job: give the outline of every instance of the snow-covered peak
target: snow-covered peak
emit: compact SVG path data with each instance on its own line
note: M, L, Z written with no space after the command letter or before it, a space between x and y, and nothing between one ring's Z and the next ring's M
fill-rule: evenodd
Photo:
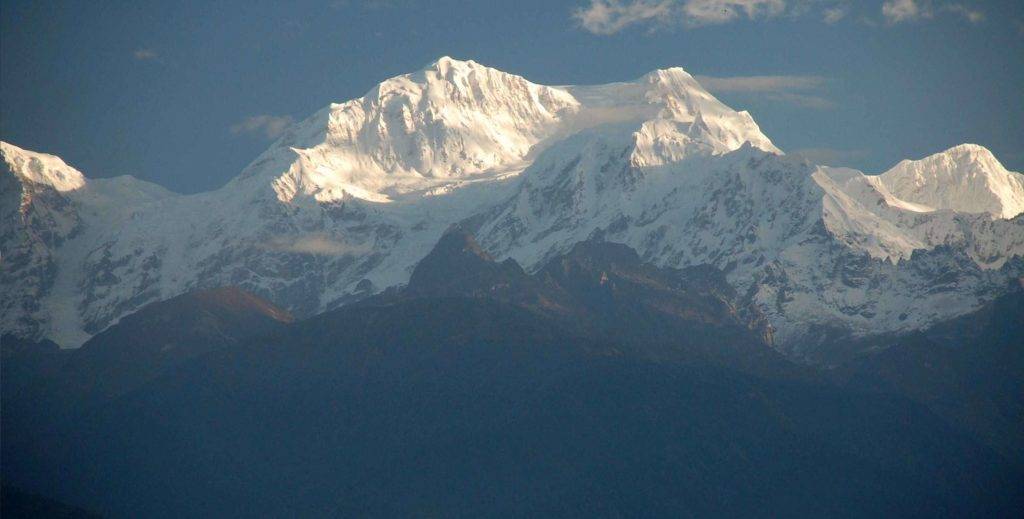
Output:
M430 189L442 183L521 169L521 163L536 145L559 131L563 118L577 109L579 103L565 90L533 84L523 78L471 62L442 57L422 70L384 80L361 98L332 105L292 128L268 153L258 159L242 176L272 176L278 199L291 202L297 195L311 196L320 202L352 196L383 203L407 192Z
M698 124L716 146L719 153L732 152L748 142L755 147L767 152L782 153L761 131L747 111L736 111L721 102L709 92L691 75L680 67L666 69L653 71L640 80L648 86L645 95L650 102L662 105L663 109L660 118Z
M973 144L963 144L919 160L904 160L880 176L881 181L893 195L902 200L929 207L936 210L949 210L968 213L987 213L996 218L1010 219L1024 212L1024 175L1007 170L987 148Z
M490 68L471 60L460 60L446 55L440 57L426 65L420 72L426 72L431 71L446 75L453 71L458 71L463 72L474 69L485 69Z
M686 115L693 116L692 112L701 108L706 108L718 101L710 93L701 86L693 76L680 67L674 67L667 69L661 69L650 72L641 77L637 82L645 86L645 96L651 103L665 103L669 109L673 109L672 102L685 103Z
M86 180L83 174L67 164L57 156L26 150L5 142L0 142L0 154L10 170L21 182L29 182L50 187L59 192L71 191L79 189L85 186Z
M447 185L520 173L545 148L581 130L606 126L618 133L624 123L635 134L621 145L633 147L632 162L639 166L654 166L675 162L696 152L723 155L747 143L765 151L780 153L747 113L734 111L713 97L692 76L680 68L657 70L630 82L588 86L545 86L472 61L463 61L444 56L417 71L387 79L359 98L330 106L290 129L274 146L255 161L240 177L270 179L277 199L290 203L304 196L322 202L352 197L377 202L388 202L418 194L437 191Z
M737 150L746 143L769 153L782 153L761 131L748 112L734 110L721 102L700 85L696 79L681 67L653 71L631 82L600 85L566 87L583 105L577 118L581 127L593 126L602 123L637 122L637 149L633 157L634 164L642 166L660 165L678 161L694 147L706 149L718 155Z

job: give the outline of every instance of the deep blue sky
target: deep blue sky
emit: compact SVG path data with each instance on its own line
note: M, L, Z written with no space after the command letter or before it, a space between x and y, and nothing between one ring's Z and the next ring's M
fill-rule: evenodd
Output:
M411 0L262 2L258 1L182 2L62 2L1 0L0 5L0 138L26 148L57 154L92 178L131 174L184 193L222 186L268 145L267 125L251 132L238 125L250 117L302 119L327 104L360 96L382 79L418 69L441 55L473 60L547 84L599 83L632 79L658 67L681 66L694 74L722 78L741 76L787 76L762 81L719 82L718 96L736 109L748 109L768 136L786 151L813 149L813 154L875 173L902 158L917 158L965 141L986 145L1012 170L1024 169L1024 2L892 0L885 15L880 1L802 0L659 0L479 1ZM724 5L719 21L687 9L688 3ZM752 19L742 6L756 3Z

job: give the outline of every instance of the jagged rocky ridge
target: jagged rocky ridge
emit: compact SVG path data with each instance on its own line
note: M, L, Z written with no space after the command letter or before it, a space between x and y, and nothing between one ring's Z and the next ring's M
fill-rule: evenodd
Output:
M199 288L236 285L264 296L299 316L312 315L408 282L413 268L451 224L459 222L497 259L513 258L529 273L588 238L623 243L635 249L644 261L675 268L708 264L723 270L745 299L769 318L779 348L810 359L822 338L859 337L917 329L968 312L1003 293L1024 271L1023 176L1006 170L983 146L963 145L920 161L906 161L878 177L847 169L820 167L782 155L746 112L736 112L715 99L681 68L655 71L633 82L594 86L546 87L476 63L442 58L420 71L384 81L361 98L328 107L294 126L223 189L184 197L129 177L89 180L57 158L3 144L0 240L2 331L74 347L145 304Z
M772 347L772 328L756 305L746 305L720 271L708 265L677 269L644 264L634 250L621 244L590 241L577 242L569 252L550 259L535 273L529 274L511 257L499 262L481 248L472 235L457 227L448 231L434 248L415 268L406 287L363 300L360 305L375 306L422 298L469 298L498 301L531 311L567 332L597 344L606 344L611 350L657 361L713 364L764 375L790 374L789 365Z

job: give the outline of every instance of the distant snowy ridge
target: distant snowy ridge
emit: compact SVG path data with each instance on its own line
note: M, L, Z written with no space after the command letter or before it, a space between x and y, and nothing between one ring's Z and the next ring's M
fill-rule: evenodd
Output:
M737 112L718 101L681 68L656 71L630 82L588 86L544 86L479 64L444 57L417 72L386 80L361 98L329 106L289 129L237 177L218 190L184 197L130 177L88 180L60 159L3 144L2 234L2 331L75 346L142 305L198 288L237 285L261 295L304 317L406 282L412 268L453 222L475 230L479 242L497 258L513 257L530 270L580 241L597 237L631 245L648 261L673 267L705 263L717 266L771 318L783 350L825 329L854 336L909 330L973 310L1008 288L1011 279L1023 275L1024 182L980 146L964 145L918 161L906 161L876 177L848 169L819 167L782 155L746 112Z
M534 84L520 77L475 63L442 57L422 70L386 80L358 99L331 105L292 128L242 173L240 177L274 177L273 186L280 201L292 201L297 194L311 196L321 203L349 196L375 202L389 202L408 193L417 194L450 182L520 172L539 151L551 143L585 128L612 123L634 123L652 148L638 154L636 161L665 160L658 154L679 152L688 131L703 131L705 144L719 153L731 151L747 141L767 151L779 152L746 112L734 112L701 88L691 75L679 68L655 71L634 82L595 86L553 87Z

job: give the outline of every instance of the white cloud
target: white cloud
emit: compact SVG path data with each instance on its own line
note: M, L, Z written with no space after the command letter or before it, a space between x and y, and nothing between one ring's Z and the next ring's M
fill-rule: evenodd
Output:
M792 19L812 17L831 25L858 14L863 23L874 25L870 17L865 16L861 6L848 0L587 0L587 4L574 10L572 16L582 29L597 35L612 35L632 26L642 26L650 30L676 26L695 27L728 23L743 20L764 20L784 17ZM885 0L881 7L882 18L889 26L934 18L943 13L959 16L972 23L979 23L985 19L984 11L971 6L971 1L958 2L939 0Z
M137 48L133 53L133 57L137 60L143 61L155 59L159 57L158 53L155 50L146 48Z
M607 35L616 33L628 26L639 23L661 20L663 23L669 15L675 0L635 0L624 2L617 0L591 0L590 5L585 8L579 8L574 11L573 16L580 24L582 28L594 34Z
M589 5L576 9L572 14L583 29L595 34L604 35L614 34L632 25L645 24L653 28L682 24L693 27L697 26L727 23L742 17L753 19L774 17L783 13L786 8L786 0L590 0Z
M959 16L970 23L977 24L985 20L985 13L979 9L964 3L946 3L938 4L932 0L886 0L882 6L882 13L885 20L889 25L917 21L934 18L938 14L947 13Z
M697 81L708 90L714 93L736 93L759 96L770 101L787 103L802 108L821 110L831 109L835 107L834 102L816 93L826 85L828 79L818 76L752 76L722 77L696 76Z
M933 16L930 4L925 0L886 0L882 6L882 15L889 24L895 24L914 21L924 18L929 18Z
M290 116L276 116L263 114L248 117L242 121L231 126L230 130L232 134L238 135L243 134L251 134L262 135L269 139L274 139L286 130L294 121Z
M932 15L930 10L927 6L923 6L915 0L888 0L882 4L882 15L886 22L890 24L895 24L920 20L923 18L930 18Z

